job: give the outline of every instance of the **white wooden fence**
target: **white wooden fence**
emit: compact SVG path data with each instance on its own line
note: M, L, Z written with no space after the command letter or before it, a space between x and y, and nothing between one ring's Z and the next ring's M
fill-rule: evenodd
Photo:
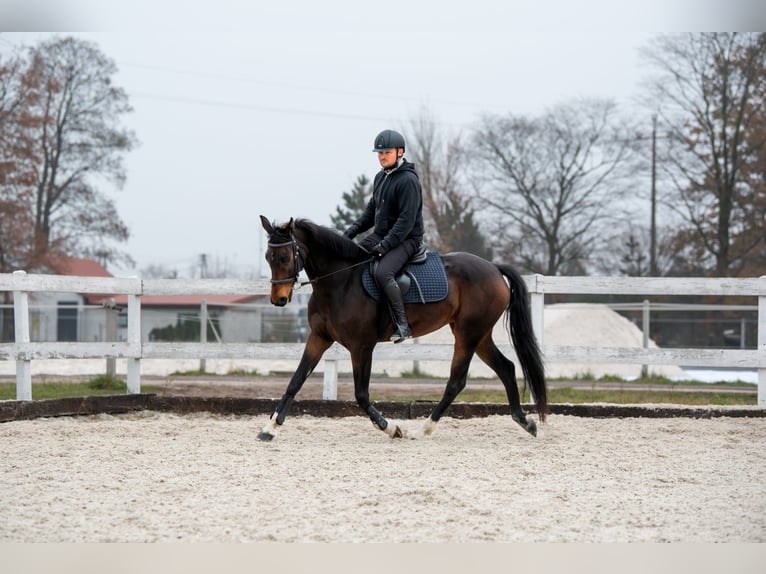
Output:
M531 298L533 326L549 363L603 363L754 368L758 370L758 405L766 408L766 278L644 278L622 277L568 277L533 275L525 277ZM19 270L12 274L0 274L0 291L13 291L16 342L0 344L0 359L16 361L17 400L31 400L31 361L41 359L127 358L127 393L140 393L141 360L149 358L204 359L232 358L274 360L295 359L297 363L303 344L263 343L149 343L141 340L141 297L145 295L221 295L238 294L247 295L268 294L270 287L268 280L204 279L157 279L80 277L28 274ZM545 346L543 338L544 298L545 294L692 295L744 296L758 297L758 336L756 349L687 349ZM128 320L126 342L30 342L28 294L32 292L69 292L87 294L126 294ZM451 360L452 346L443 344L419 344L415 345L382 345L376 349L376 359L403 360ZM334 399L337 395L337 361L349 359L348 352L335 343L324 355L324 399Z

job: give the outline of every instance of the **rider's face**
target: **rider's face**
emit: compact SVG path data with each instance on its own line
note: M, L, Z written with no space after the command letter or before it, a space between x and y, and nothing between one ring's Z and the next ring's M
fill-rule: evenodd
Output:
M383 169L389 169L395 166L396 163L399 156L397 149L389 149L389 150L378 151L378 159L380 164Z

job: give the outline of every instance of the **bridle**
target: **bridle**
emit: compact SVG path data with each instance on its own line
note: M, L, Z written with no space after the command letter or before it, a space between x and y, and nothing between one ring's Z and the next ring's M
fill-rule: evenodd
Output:
M298 289L306 285L313 284L323 279L338 273L370 262L375 260L375 256L331 272L307 281L299 281L299 274L304 268L303 260L299 246L292 233L289 241L278 243L267 242L268 247L273 248L284 247L289 245L292 246L294 266L294 272L292 276L284 279L270 279L271 285L286 284L290 283L298 286L293 289Z
M272 285L292 283L292 284L299 283L299 274L303 268L302 259L299 246L293 235L291 233L290 241L279 243L268 242L268 247L273 248L283 247L288 245L292 246L294 266L294 271L293 276L283 279L269 279Z

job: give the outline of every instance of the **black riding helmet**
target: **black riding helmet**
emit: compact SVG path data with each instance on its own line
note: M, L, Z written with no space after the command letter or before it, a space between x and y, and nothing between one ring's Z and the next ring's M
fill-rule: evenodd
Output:
M381 132L377 135L374 141L374 147L373 152L378 152L388 150L390 149L405 148L405 141L403 136L399 132L389 129Z

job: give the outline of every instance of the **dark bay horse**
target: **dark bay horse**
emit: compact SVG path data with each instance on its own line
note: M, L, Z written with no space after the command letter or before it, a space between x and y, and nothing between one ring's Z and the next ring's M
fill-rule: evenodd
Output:
M327 349L336 341L350 351L357 404L368 414L374 425L392 438L404 436L397 425L391 425L371 403L369 393L373 350L377 343L388 340L393 329L386 304L374 300L365 293L360 276L371 254L335 231L302 218L277 227L261 216L262 225L268 235L266 258L271 270L271 304L284 307L290 300L300 272L304 270L314 287L308 305L310 331L301 360L272 416L258 436L260 440L271 440L283 423L294 398ZM407 314L414 337L421 336L449 324L455 339L449 378L442 398L416 434L419 438L431 434L439 420L465 386L471 358L476 354L497 373L505 388L513 419L532 435L536 435L537 427L533 419L528 420L521 406L513 362L504 356L492 340L492 328L505 311L507 326L540 420L544 422L547 411L547 391L541 354L532 328L527 289L523 279L511 266L492 263L469 253L450 253L442 256L449 287L447 297L439 302L407 305Z

